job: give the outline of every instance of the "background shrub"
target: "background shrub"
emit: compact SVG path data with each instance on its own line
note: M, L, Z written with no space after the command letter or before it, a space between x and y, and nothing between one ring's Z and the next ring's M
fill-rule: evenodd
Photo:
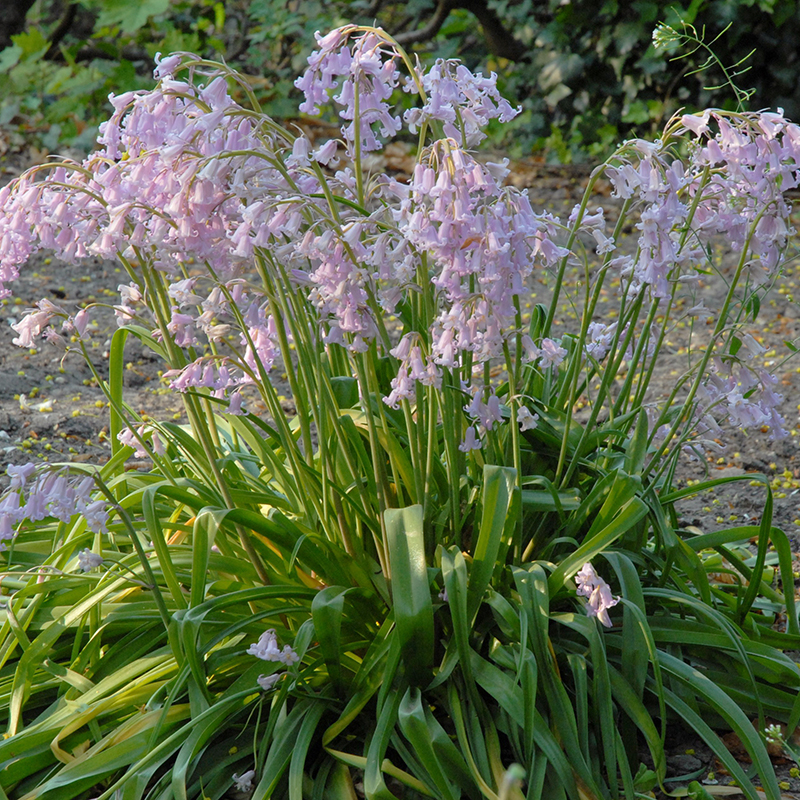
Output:
M713 45L723 65L735 64L753 51L738 82L755 90L751 108L783 107L790 118L800 118L800 101L795 94L800 74L795 44L800 34L800 11L792 0L694 0L681 6L669 0L575 0L571 2L520 0L413 0L407 3L342 0L327 3L268 0L147 0L134 4L111 0L39 0L23 15L31 0L15 0L0 15L0 64L0 126L28 137L35 135L49 150L68 143L86 149L92 145L97 122L108 113L107 93L150 85L154 53L184 50L224 60L251 76L260 99L278 119L291 115L298 99L292 81L314 44L313 33L347 22L381 25L424 59L459 56L470 68L497 71L504 95L523 105L523 112L508 130L495 129L491 143L518 156L546 148L552 160L582 160L606 153L623 137L654 134L677 108L732 107L734 102L717 69L690 74L705 62L702 50L675 61L653 47L652 33L659 20L678 26L681 19L696 26L710 42L731 26Z

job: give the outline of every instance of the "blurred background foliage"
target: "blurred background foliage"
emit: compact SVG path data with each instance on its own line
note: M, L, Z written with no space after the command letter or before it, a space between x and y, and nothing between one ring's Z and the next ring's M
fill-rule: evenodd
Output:
M380 0L146 0L4 0L0 9L0 126L12 145L24 141L52 151L67 146L90 150L98 124L109 113L108 92L150 87L155 53L185 50L225 62L250 75L261 101L273 116L286 121L296 114L297 98L293 83L314 46L313 34L349 22L381 25L422 59L457 56L472 68L498 72L503 94L523 106L523 114L495 134L490 144L517 157L539 153L556 162L594 160L631 135L653 135L677 108L736 107L732 93L714 68L691 74L704 63L706 53L681 54L653 48L652 33L659 21L680 27L680 19L695 26L709 42L729 27L712 47L723 64L733 65L752 52L745 64L750 69L736 79L743 88L755 88L750 109L783 107L790 118L800 119L800 57L800 11L797 0L554 0L414 0L390 3Z

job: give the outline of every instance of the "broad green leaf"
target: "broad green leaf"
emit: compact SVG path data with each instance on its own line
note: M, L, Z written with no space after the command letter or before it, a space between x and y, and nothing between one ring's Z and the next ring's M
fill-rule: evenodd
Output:
M646 411L643 409L639 414L633 434L626 449L625 458L625 471L630 475L639 475L643 468L647 453L647 443L649 435L649 424Z
M619 509L610 522L601 530L594 531L578 549L564 559L552 573L548 581L550 591L553 595L563 586L566 580L579 571L584 564L591 561L595 556L601 553L646 516L648 509L644 502L637 497L633 497Z
M273 743L269 750L262 774L252 796L252 800L265 800L272 797L276 786L289 765L296 744L306 718L310 713L316 724L326 708L323 703L303 700L297 703L285 718L281 720L274 733Z
M472 621L468 612L468 580L466 564L463 554L457 546L453 545L449 548L440 550L443 578L447 595L447 604L451 617L455 647L468 691L472 692L474 688L471 672L470 643L470 633L472 629ZM448 666L442 668L434 683L436 686L443 680L442 675L449 676L455 665L455 659L451 658Z
M190 589L190 605L195 606L200 605L206 598L206 590L208 578L208 568L211 550L226 512L216 509L203 509L195 517L192 534L192 579Z
M641 621L646 612L646 607L638 571L629 557L622 553L608 551L603 554L616 573L623 596L628 602L623 606L622 657L622 672L641 699L648 670L648 654L646 634ZM630 605L635 605L642 613L637 615Z
M396 800L395 796L388 788L384 780L382 767L387 747L398 719L398 711L402 697L399 690L394 689L390 693L378 717L376 725L368 741L365 772L364 777L364 790L367 800Z
M568 524L564 528L562 535L574 538L578 536L580 530L587 520L593 515L595 511L605 500L614 484L616 477L614 473L609 473L598 480L593 486L591 490L581 502L577 510L569 516Z
M356 378L351 377L339 376L335 376L330 378L330 383L334 397L339 409L343 409L358 408L359 404L358 386Z
M777 783L777 779L765 746L748 718L724 691L699 671L670 654L660 651L659 658L662 668L673 675L693 693L707 702L723 717L737 735L755 764L769 800L780 800L781 793Z
M349 590L342 587L335 586L322 589L313 599L311 609L315 629L321 652L328 669L328 673L333 685L341 691L342 676L341 659L343 648L341 637L342 619L345 596Z
M576 510L580 503L580 495L575 491L566 490L559 492L554 495L550 492L543 490L530 490L522 489L521 494L521 502L523 510L527 512L548 512L552 511L559 512Z
M429 709L423 709L421 694L418 689L409 687L403 697L398 710L398 717L400 729L413 748L415 754L425 769L432 784L436 787L438 795L444 800L456 800L460 797L449 777L447 768L439 759L434 748L428 722Z
M350 771L345 764L339 762L332 768L329 779L322 792L317 796L320 798L330 798L330 800L358 800Z
M103 0L96 24L102 27L110 27L118 25L126 33L134 33L144 26L151 16L165 13L169 7L169 0L141 0L135 3L130 3L123 0Z
M394 621L390 615L381 627L369 647L353 680L350 697L338 720L325 731L322 741L325 747L352 722L356 719L362 709L382 686L391 686L399 661L400 649L394 632Z
M594 717L602 731L611 731L615 729L614 710L608 668L608 660L603 638L599 633L597 621L586 616L571 614L553 614L554 620L578 632L589 642L591 659L594 674L591 689L591 699ZM599 744L605 763L607 779L611 785L616 785L617 775L616 749L613 737L605 736Z
M187 790L186 783L188 770L197 755L202 752L208 742L223 726L225 721L230 715L230 708L225 704L221 704L215 708L209 709L212 713L208 714L202 723L196 724L187 739L178 752L171 770L171 788L176 800L187 800Z
M391 585L394 617L406 672L412 681L422 683L429 679L433 661L433 648L434 638L432 601L425 556L422 506L416 505L401 509L387 509L384 514L391 572Z
M483 470L482 514L478 537L473 549L473 561L469 576L467 607L468 621L470 626L476 615L497 564L497 558L504 535L509 538L514 531L519 511L519 491L516 486L516 470L487 464Z
M545 572L539 564L534 564L527 570L516 568L512 572L520 596L521 608L528 618L532 649L537 663L539 696L544 695L549 706L553 722L554 731L560 740L572 767L587 786L592 786L594 781L579 741L575 712L556 665L549 633L551 619L548 581Z
M317 732L321 718L327 709L323 702L316 702L305 715L302 725L294 742L289 768L289 800L304 800L303 786L304 768L312 740Z

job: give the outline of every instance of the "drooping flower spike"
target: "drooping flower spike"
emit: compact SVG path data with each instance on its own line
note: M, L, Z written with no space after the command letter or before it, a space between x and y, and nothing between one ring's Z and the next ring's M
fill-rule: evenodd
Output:
M586 606L586 612L589 617L596 617L606 627L614 626L608 614L608 609L612 608L619 602L619 598L612 595L609 585L596 573L591 563L587 562L575 576L577 594L588 599Z

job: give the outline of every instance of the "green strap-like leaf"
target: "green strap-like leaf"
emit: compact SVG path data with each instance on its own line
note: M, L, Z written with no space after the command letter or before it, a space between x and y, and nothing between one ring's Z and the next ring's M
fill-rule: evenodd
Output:
M468 691L474 692L474 684L471 672L470 647L469 640L472 626L467 607L467 570L464 556L457 546L453 545L446 550L441 550L442 573L445 586L453 629L453 637L455 641L455 648ZM450 659L445 667L448 675L455 666L454 659ZM441 670L434 684L441 683Z
M368 744L364 777L364 790L367 800L397 800L385 783L382 767L386 750L396 724L401 697L400 691L395 689L391 691L379 715L375 729Z
M769 800L780 800L780 792L774 770L765 746L758 735L749 719L733 700L720 688L699 671L673 655L659 651L659 658L662 668L674 676L692 692L706 701L725 719L739 738L752 759L759 773L766 794Z
M317 639L319 643L320 651L324 659L334 688L340 688L342 681L341 656L343 650L341 636L342 619L345 595L349 591L343 587L333 586L322 589L313 599L311 609Z
M621 507L608 525L601 530L598 530L570 555L565 558L552 573L548 580L549 591L552 596L560 590L568 578L575 574L584 564L590 561L598 554L602 552L627 531L639 522L648 512L648 506L638 497L634 497Z
M643 408L639 413L635 429L626 449L625 456L625 470L630 475L639 475L642 471L647 453L647 442L649 434L649 423L646 411Z
M304 700L297 703L285 718L281 719L275 730L271 746L268 752L261 777L253 793L251 800L265 800L272 797L278 783L288 766L296 743L304 722L308 714L313 714L317 723L325 707L323 703Z
M391 570L391 586L394 616L406 673L413 682L420 684L429 680L433 662L433 650L434 638L432 601L425 556L423 526L423 510L420 504L401 509L387 509L384 516L389 549L389 558Z
M196 606L200 604L206 599L205 592L208 579L208 569L210 553L216 536L226 513L219 509L203 509L196 515L192 535L192 582L190 588L190 606Z
M289 768L289 800L304 800L303 786L304 768L310 745L318 728L322 716L326 709L326 704L319 702L310 708L304 719L294 743Z
M398 712L399 725L404 735L411 745L417 758L424 768L431 783L436 787L438 796L445 800L458 800L460 795L449 778L446 768L440 761L434 749L431 739L425 712L422 705L421 694L418 689L409 687L401 701Z
M742 768L719 737L689 703L685 702L674 692L664 686L663 690L665 701L678 715L684 721L696 732L709 747L730 774L743 795L749 800L763 800L763 796L755 787ZM772 795L776 799L779 795Z
M467 607L468 618L471 624L474 619L497 564L497 558L505 531L514 529L518 512L519 494L516 485L516 473L514 469L490 465L485 465L483 476L482 515L478 537L473 550L473 562L470 570ZM516 513L512 506L517 506Z

